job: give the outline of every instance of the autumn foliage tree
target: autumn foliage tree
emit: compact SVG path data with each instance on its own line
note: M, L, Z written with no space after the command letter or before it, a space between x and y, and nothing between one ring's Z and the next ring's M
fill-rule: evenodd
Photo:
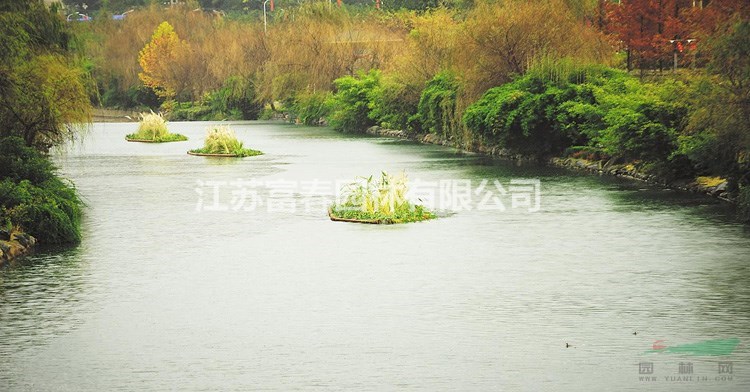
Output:
M627 69L639 68L644 69L663 68L670 59L671 53L697 49L686 41L690 38L691 43L704 40L732 18L747 19L750 15L750 3L746 0L715 0L709 1L679 0L624 0L608 3L608 31L617 37L627 54Z
M140 51L138 59L143 72L139 73L139 77L144 84L152 89L161 97L169 99L175 97L179 90L184 84L175 69L175 64L178 57L186 54L186 44L180 40L174 29L169 23L165 21L160 24L155 31L149 43Z
M667 49L664 33L666 18L667 3L675 0L624 0L618 3L610 3L609 24L611 31L620 41L627 54L627 66L628 70L636 66L642 69L653 66L660 58L664 59L664 54Z
M390 62L403 44L403 32L389 28L387 24L371 16L361 16L339 7L332 7L326 2L309 2L301 5L295 12L294 17L280 16L278 21L269 30L266 41L268 57L257 74L259 94L266 101L282 101L290 99L298 92L311 92L330 91L334 86L333 81L339 77L355 75L358 71L368 71L373 68L382 69L387 68Z
M518 0L510 0L499 3L478 3L468 15L464 23L463 34L458 40L459 48L452 62L459 67L458 73L464 75L468 101L474 101L490 88L509 82L513 76L524 74L538 59L549 57L557 58L570 57L585 62L608 62L613 52L607 38L595 28L582 22L580 17L562 0L552 0L533 2Z

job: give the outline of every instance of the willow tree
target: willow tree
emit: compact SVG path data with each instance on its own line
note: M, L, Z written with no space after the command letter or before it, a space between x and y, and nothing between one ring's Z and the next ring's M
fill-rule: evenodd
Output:
M53 167L44 154L49 148L75 136L73 123L86 122L90 119L91 104L84 83L86 75L69 44L74 38L63 18L54 6L49 10L41 0L14 1L0 1L0 108L0 226L11 231L26 232L46 244L80 241L81 202L72 186L55 175Z
M473 102L490 88L507 83L516 75L523 75L535 61L545 57L558 58L570 57L580 62L606 62L611 58L612 48L609 44L606 37L594 28L580 22L579 17L561 0L550 0L542 2L528 2L521 0L510 0L504 2L479 4L467 15L460 47L453 62L464 77L467 96L467 102Z
M0 48L0 131L0 137L20 136L27 146L32 146L43 151L75 136L74 124L88 122L91 114L91 107L84 83L85 73L77 64L68 47L70 34L62 18L54 9L50 10L40 0L36 0L13 5L0 4L0 31L3 38Z
M292 98L300 92L314 93L333 89L333 81L339 77L356 75L360 71L368 71L372 69L386 69L388 64L401 47L401 36L389 30L386 24L378 20L374 14L358 16L344 9L330 6L321 2L304 3L295 11L294 18L282 18L270 28L265 44L267 59L259 70L257 84L260 101L282 101Z

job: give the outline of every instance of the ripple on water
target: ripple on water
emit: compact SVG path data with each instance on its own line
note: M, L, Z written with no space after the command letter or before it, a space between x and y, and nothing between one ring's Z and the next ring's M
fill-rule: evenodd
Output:
M662 376L682 361L693 361L696 373L712 375L718 358L644 355L656 339L678 344L733 337L750 342L749 232L725 218L732 212L708 199L657 190L626 182L533 166L519 167L444 148L343 135L324 129L251 122L234 124L246 144L267 154L242 160L211 160L188 156L184 151L201 143L206 123L170 123L191 141L156 146L123 142L124 135L133 131L134 124L97 124L84 142L56 158L63 174L74 181L87 204L83 243L71 249L38 253L21 263L0 270L0 390L157 390L168 389L273 390L310 389L343 390L639 390L637 363L651 360ZM231 202L230 181L344 181L382 171L407 171L411 180L471 179L476 185L484 179L540 178L542 186L542 210L536 214L507 206L506 211L462 210L424 223L384 227L331 222L324 211L330 197L323 194L312 200L316 208L302 209L303 191L287 195L298 209L274 210L263 202L254 208L219 212L197 211L200 181L225 183L221 201ZM704 390L748 390L750 379L738 371L734 382L703 384ZM728 357L738 370L747 367L749 352L741 348ZM673 383L650 383L650 389L672 390ZM265 202L273 195L261 186L257 195ZM212 189L204 187L203 203L212 202Z

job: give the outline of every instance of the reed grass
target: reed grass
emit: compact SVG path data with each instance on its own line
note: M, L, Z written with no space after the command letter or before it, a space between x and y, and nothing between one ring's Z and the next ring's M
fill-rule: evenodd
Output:
M435 214L421 205L416 205L410 202L407 197L408 189L408 183L407 176L403 172L399 175L394 177L382 171L380 179L376 180L371 176L366 178L362 177L342 188L342 203L331 205L331 215L336 218L366 221L375 221L379 223L403 223L421 221L436 218Z
M185 141L189 139L185 136L180 134L173 134L168 132L167 127L167 122L161 113L154 113L153 111L149 113L140 113L141 118L138 129L135 133L126 135L126 140L140 141L163 142Z
M231 155L238 157L244 157L262 155L261 151L245 148L242 141L238 140L233 130L229 127L225 125L217 125L208 129L203 148L191 150L192 153L208 154Z

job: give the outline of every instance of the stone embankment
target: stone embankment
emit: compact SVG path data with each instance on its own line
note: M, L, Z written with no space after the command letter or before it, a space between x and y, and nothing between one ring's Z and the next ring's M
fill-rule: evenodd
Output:
M28 254L33 248L36 243L36 239L30 235L17 231L7 231L0 228L0 266L17 258Z
M595 161L577 158L552 157L548 159L547 163L552 166L602 175L608 175L640 181L672 189L705 194L730 202L734 201L727 192L727 180L713 178L709 179L701 178L690 180L667 181L654 175L641 172L632 164L619 164L603 161ZM413 135L400 130L385 129L377 126L367 128L366 133L370 135L412 140L422 143L448 146L460 149L467 152L472 152L514 161L533 161L537 158L513 153L505 149L497 147L491 147L480 145L466 146L434 134L421 134Z

